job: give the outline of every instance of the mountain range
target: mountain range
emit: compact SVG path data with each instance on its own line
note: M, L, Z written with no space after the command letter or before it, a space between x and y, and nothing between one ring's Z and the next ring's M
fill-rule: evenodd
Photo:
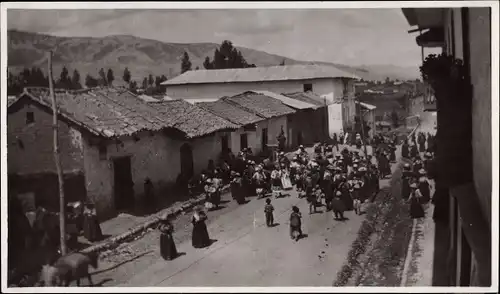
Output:
M96 76L100 68L111 68L115 74L116 81L121 82L124 69L128 67L134 80L140 81L150 74L155 76L165 74L168 79L180 74L181 57L185 51L189 54L193 70L197 67L203 69L203 62L206 56L212 58L214 51L219 45L215 43L169 43L127 35L117 35L100 38L86 37L61 37L37 33L9 30L7 35L8 43L8 69L15 73L26 67L30 68L36 66L45 71L47 67L47 50L53 50L53 63L54 75L58 76L63 66L67 67L71 73L74 69L78 69L83 81L87 73ZM371 65L356 67L337 63L296 60L282 56L268 53L262 51L236 46L248 62L261 66L272 66L280 64L284 61L286 65L313 63L335 66L356 73L365 80L383 80L387 77L394 79L405 80L419 78L418 67L404 67L396 65Z

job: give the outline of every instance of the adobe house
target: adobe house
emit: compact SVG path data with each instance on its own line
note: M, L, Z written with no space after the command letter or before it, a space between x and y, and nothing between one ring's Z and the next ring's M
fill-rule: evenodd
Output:
M239 127L184 101L173 101L161 102L161 106L169 105L170 111L161 111L128 92L114 89L93 89L73 92L56 91L58 107L60 156L65 180L65 193L67 201L87 199L94 202L101 218L108 218L117 212L130 210L140 201L144 191L144 180L149 178L157 190L163 191L172 186L181 172L192 174L202 169L202 160L206 166L209 157L216 159L220 151L219 133L229 132ZM57 178L53 152L52 108L48 90L44 88L26 88L24 92L8 109L8 156L9 194L34 192L36 204L58 210L58 197Z

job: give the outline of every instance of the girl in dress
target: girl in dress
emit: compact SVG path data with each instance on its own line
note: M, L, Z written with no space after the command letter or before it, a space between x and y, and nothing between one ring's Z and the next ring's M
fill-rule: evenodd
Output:
M160 251L161 255L164 260L170 260L175 259L178 255L178 253L174 242L173 235L172 236L174 229L172 223L171 224L172 217L164 215L159 227L160 235Z
M207 227L205 222L207 217L204 211L200 207L196 207L192 219L193 228L192 235L192 246L195 248L202 248L206 247L210 245L210 239L208 233Z
M301 224L301 220L302 216L298 207L294 206L292 208L292 212L290 216L290 235L293 240L298 241L299 239L302 235Z

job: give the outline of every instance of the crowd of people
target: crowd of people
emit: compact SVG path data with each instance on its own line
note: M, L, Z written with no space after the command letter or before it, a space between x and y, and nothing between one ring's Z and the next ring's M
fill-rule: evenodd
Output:
M432 177L433 171L434 153L435 147L433 135L421 132L417 135L413 134L409 139L404 141L402 147L402 157L409 161L403 165L401 195L403 199L407 199L410 203L410 214L412 218L421 218L425 216L424 205L431 201L431 187L428 175Z
M319 208L332 212L335 220L344 221L344 211L353 211L357 214L362 214L363 203L372 199L380 190L379 180L391 174L390 163L396 160L395 152L397 141L395 137L390 138L380 135L373 139L371 143L373 150L369 155L361 147L359 134L351 137L355 139L346 142L358 147L353 150L347 147L338 147L345 143L346 138L342 135L334 136L331 144L317 143L310 154L302 144L295 153L286 154L280 149L263 159L254 156L250 148L243 149L235 156L228 154L217 167L211 160L207 168L196 181L190 182L190 192L201 191L206 195L205 209L197 207L192 218L193 229L192 236L192 247L201 248L210 245L210 240L205 222L207 218L206 212L218 208L220 204L222 189L228 183L232 197L238 204L245 204L247 197L255 196L259 199L266 198L263 212L266 219L266 225L271 228L274 224L272 198L276 199L292 195L287 191L295 189L298 197L307 200L310 214L315 214ZM167 260L174 258L176 251L172 236L173 228L165 218L164 223L160 228L162 255ZM290 238L297 240L302 237L301 222L302 215L298 207L293 206L290 218Z

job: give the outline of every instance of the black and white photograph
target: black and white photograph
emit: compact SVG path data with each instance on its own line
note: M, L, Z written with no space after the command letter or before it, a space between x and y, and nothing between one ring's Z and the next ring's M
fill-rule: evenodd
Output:
M93 292L92 287L114 292L263 292L387 292L498 293L498 192L499 2L491 1L206 2L1 2L1 202L2 292Z

